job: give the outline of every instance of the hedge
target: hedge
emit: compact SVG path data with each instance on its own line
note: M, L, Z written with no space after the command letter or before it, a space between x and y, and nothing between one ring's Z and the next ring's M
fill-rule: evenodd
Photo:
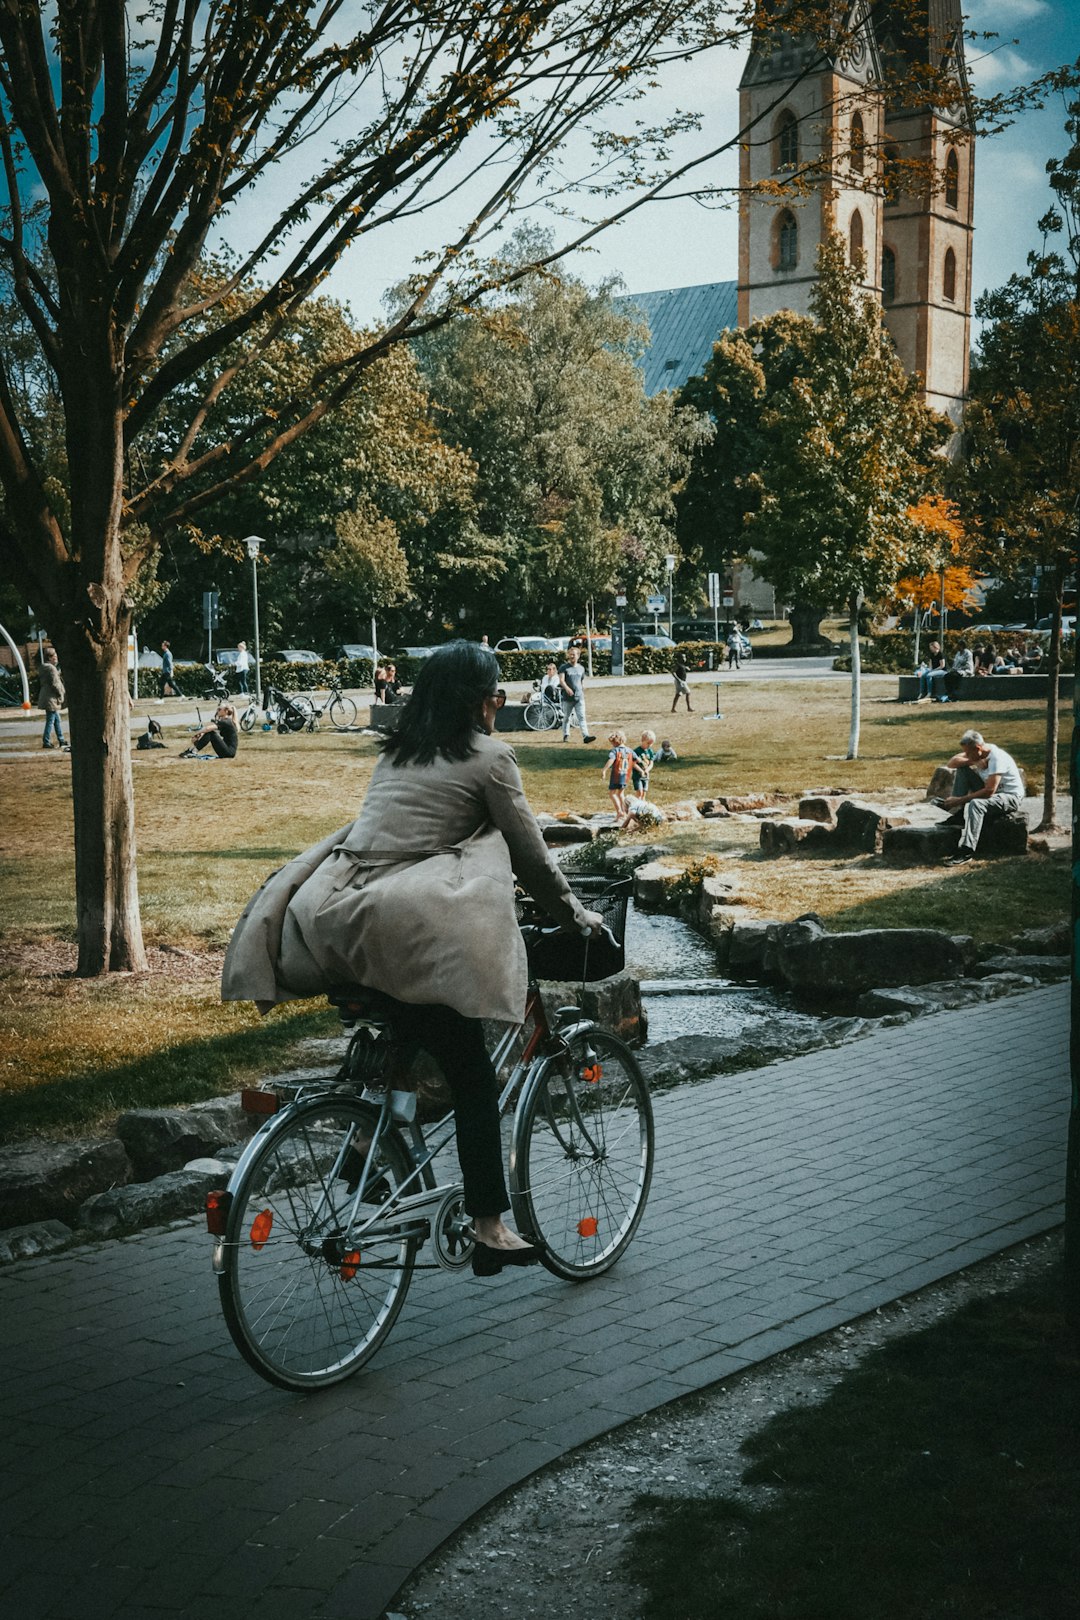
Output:
M861 645L861 664L863 672L909 674L915 667L913 631L886 632ZM968 631L946 631L943 648L949 664L962 645L973 646L976 641L985 641L985 636L974 636ZM1045 656L1049 643L1049 634L1042 632L1009 632L1000 637L1000 648L1006 649L1017 641L1036 641L1042 644ZM1075 660L1075 647L1071 639L1062 647L1061 670L1073 670ZM833 668L850 672L851 664L850 653L833 659ZM920 636L920 657L924 657L930 640L942 638L924 633ZM991 641L996 650L999 643Z

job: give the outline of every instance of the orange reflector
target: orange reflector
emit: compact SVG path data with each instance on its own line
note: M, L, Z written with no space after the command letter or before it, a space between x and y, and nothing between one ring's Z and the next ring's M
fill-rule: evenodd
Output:
M339 1270L339 1275L343 1281L349 1281L354 1278L361 1262L361 1256L359 1251L354 1250L345 1254Z
M578 1234L583 1237L593 1237L597 1235L598 1227L598 1223L596 1217L586 1217L579 1221L577 1227Z
M208 1234L225 1236L226 1224L232 1196L225 1190L213 1190L207 1195L205 1208Z
M274 1217L270 1210L265 1210L256 1216L251 1225L249 1236L252 1247L258 1250L265 1246L271 1232Z
M602 1077L603 1070L601 1063L597 1062L583 1068L582 1072L582 1076L585 1081L591 1084L597 1083Z
M276 1093L255 1088L243 1088L241 1092L241 1107L244 1112L254 1115L271 1115L276 1113L281 1105L281 1101Z

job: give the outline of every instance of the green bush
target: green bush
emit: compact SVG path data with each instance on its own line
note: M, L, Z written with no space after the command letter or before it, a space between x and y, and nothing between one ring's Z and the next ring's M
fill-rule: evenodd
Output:
M915 667L913 631L897 631L882 633L861 647L861 661L863 672L910 674ZM963 643L969 647L985 638L967 631L947 631L944 640L944 650L949 664ZM1050 637L1044 633L1006 633L993 642L996 651L999 641L1002 648L1010 647L1016 639L1039 641L1046 655ZM1071 671L1075 664L1075 642L1071 639L1062 646L1062 670ZM849 672L851 666L850 653L834 659L833 668ZM923 632L920 638L920 657L924 657L930 640L939 638Z

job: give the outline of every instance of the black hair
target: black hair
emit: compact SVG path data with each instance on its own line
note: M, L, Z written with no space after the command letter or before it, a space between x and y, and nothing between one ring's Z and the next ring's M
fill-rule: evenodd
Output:
M500 673L498 661L492 651L472 641L456 640L440 647L422 663L411 693L402 710L399 726L382 741L381 748L394 764L416 763L429 764L439 755L448 760L464 759L474 751L482 700L495 695Z

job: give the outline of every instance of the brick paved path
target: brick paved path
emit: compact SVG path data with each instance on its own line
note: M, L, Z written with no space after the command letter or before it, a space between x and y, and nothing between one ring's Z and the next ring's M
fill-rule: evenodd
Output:
M217 1307L207 1238L195 1224L12 1267L0 1274L1 1608L16 1620L228 1614L231 1620L365 1620L380 1615L404 1577L456 1527L495 1495L577 1443L1060 1222L1068 1100L1068 987L1060 986L891 1029L849 1045L658 1097L658 1173L640 1237L613 1274L581 1287L561 1283L539 1270L489 1281L419 1273L393 1336L372 1367L328 1393L300 1398L269 1389L232 1351Z

